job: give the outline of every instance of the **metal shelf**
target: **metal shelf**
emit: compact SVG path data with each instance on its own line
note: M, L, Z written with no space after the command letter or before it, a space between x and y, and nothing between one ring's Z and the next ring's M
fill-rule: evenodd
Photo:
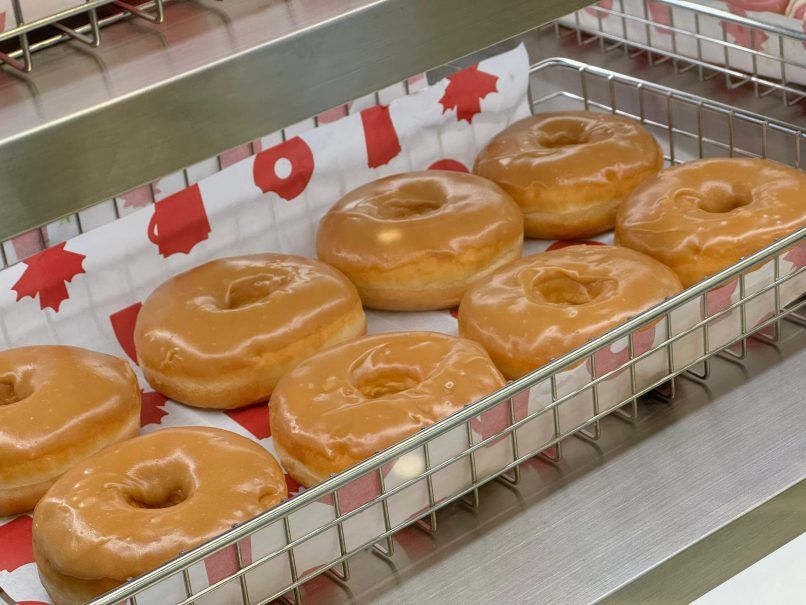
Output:
M0 198L3 202L0 240L70 213L336 105L516 35L590 3L584 0L512 0L503 11L497 3L468 3L461 0L295 0L267 3L263 0L231 0L227 3L176 1L166 5L164 25L125 22L105 32L104 45L96 49L73 43L59 45L37 55L37 71L24 78L5 71L0 77Z

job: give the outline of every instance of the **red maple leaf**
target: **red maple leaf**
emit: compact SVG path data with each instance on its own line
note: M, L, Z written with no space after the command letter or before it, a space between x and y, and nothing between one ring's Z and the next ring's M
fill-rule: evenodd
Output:
M118 197L124 200L123 208L137 208L144 207L150 204L154 201L154 197L162 193L157 186L157 180L149 184L144 185L119 195Z
M32 543L32 518L28 515L21 515L0 527L0 570L11 572L26 564L34 562Z
M40 308L44 310L49 307L58 312L61 302L69 297L66 285L77 275L85 272L82 266L84 255L65 250L65 242L46 249L23 261L27 267L22 275L12 288L17 292L17 302L27 296L34 298L39 295Z
M731 35L735 43L746 48L751 48L754 50L761 50L764 44L770 37L761 30L748 27L747 26L732 22L721 21L720 23L727 33ZM747 16L747 12L743 9L732 5L728 5L730 12L742 16Z
M551 244L545 251L551 251L560 249L576 245L580 245L603 246L608 244L593 240L558 240Z
M265 439L271 435L269 424L269 406L265 403L260 403L255 405L237 409L229 410L225 410L226 414L240 425L246 429L257 439Z
M654 0L650 0L648 6L651 16L652 21L658 24L655 28L656 32L666 35L671 35L670 28L665 26L672 26L672 11L669 5L659 3Z
M784 254L782 258L794 265L794 270L798 270L806 266L806 244L800 244ZM805 9L806 5L804 5Z
M497 91L497 76L479 70L476 64L448 77L449 83L439 103L443 106L443 114L451 109L456 109L457 121L466 120L469 124L475 115L481 111L480 101L489 94Z
M612 10L613 6L613 0L601 0L600 2L596 3L595 7L589 7L584 10L595 17L601 15L602 19L608 18L611 14L601 11L597 10L596 6L606 10Z
M446 158L436 161L427 167L430 170L445 170L469 173L468 169L465 165L458 161L450 158Z
M238 561L237 550L235 544L208 556L204 560L205 570L207 574L209 584L213 584L237 572L240 568ZM247 538L239 542L243 564L248 566L252 561L251 539Z
M141 427L151 424L160 424L162 419L167 413L163 406L167 403L167 398L158 392L147 392L141 389Z
M475 433L479 434L482 441L502 432L511 425L511 410L509 400L505 400L471 420L471 427ZM515 421L521 420L527 416L528 410L528 391L523 391L514 397L514 413ZM498 443L501 439L508 438L511 433L505 435L489 443L486 447L490 447Z
M137 359L133 333L137 317L142 306L142 303L138 302L110 315L110 321L112 325L114 333L121 347L128 356L137 364Z
M290 498L298 494L302 486L294 479L290 475L286 474L284 476L287 489Z

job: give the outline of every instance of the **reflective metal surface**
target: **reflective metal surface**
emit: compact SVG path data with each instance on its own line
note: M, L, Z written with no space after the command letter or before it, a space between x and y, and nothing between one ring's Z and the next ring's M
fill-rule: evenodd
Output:
M37 54L37 70L26 77L0 72L0 239L52 220L364 94L518 34L589 3L583 0L512 0L503 11L497 3L454 0L231 0L224 2L187 0L169 3L162 26L128 20L104 31L104 44L96 50L77 43L62 44Z

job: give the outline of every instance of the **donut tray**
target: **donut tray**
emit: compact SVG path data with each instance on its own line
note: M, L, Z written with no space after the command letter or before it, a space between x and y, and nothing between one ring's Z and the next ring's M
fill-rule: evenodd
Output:
M350 556L369 547L381 557L391 556L395 547L394 533L412 524L428 532L437 532L438 510L456 501L473 508L479 505L479 486L494 480L517 486L520 479L519 465L535 455L554 463L563 456L563 441L572 436L595 443L602 435L600 420L609 413L630 423L638 417L637 399L646 394L673 401L677 376L700 381L708 379L712 356L736 359L746 355L748 338L774 342L780 334L782 320L806 326L803 309L806 304L806 228L795 232L573 351L375 456L284 502L256 518L97 599L92 605L165 603L167 593L175 603L268 603L278 599L299 603L303 599L302 584L322 574L341 584L350 581ZM668 165L700 157L726 156L767 157L802 169L802 149L806 135L796 127L680 91L568 59L547 59L530 67L529 95L533 112L583 108L639 118L662 143ZM235 567L199 589L192 580L193 569L224 555ZM311 568L301 561L316 550L319 563ZM255 539L260 537L270 548L255 549Z
M631 53L645 53L650 65L671 61L677 72L696 70L701 80L722 76L728 89L750 85L758 97L778 92L785 104L795 104L806 97L806 33L799 19L775 13L748 12L717 0L607 0L578 11L555 22L552 26L559 37L563 35L562 25L574 29L571 34L581 46L597 42L602 53L618 49Z
M126 2L122 0L49 0L45 2L38 0L0 0L0 62L22 72L30 72L33 66L32 53L63 41L74 40L93 47L99 46L101 42L101 28L130 16L134 16L153 23L161 23L164 18L164 0Z

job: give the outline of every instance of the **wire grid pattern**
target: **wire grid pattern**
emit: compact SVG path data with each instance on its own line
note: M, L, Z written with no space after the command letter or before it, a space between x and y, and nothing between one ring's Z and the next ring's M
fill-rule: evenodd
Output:
M100 29L130 16L134 16L153 23L162 23L164 19L164 0L153 0L143 3L120 0L86 0L82 2L76 1L76 5L54 14L28 21L21 7L21 0L11 0L14 24L10 29L4 32L0 31L0 43L10 40L17 40L15 48L7 52L0 52L0 64L4 63L17 70L28 73L33 69L32 53L63 41L74 40L97 48L101 42ZM32 43L29 38L32 33L44 28L51 29L54 33ZM106 6L114 7L119 10L107 16L99 17L98 9ZM68 19L75 20L86 16L86 23L71 27L63 22Z
M94 601L92 605L136 604L138 594L168 577L180 575L186 594L180 605L189 605L227 585L239 587L243 604L269 603L278 599L300 603L302 584L323 573L339 584L350 580L349 557L367 548L386 558L394 553L393 533L413 523L429 532L437 531L437 510L457 500L473 508L479 505L479 487L493 479L517 485L520 464L536 454L553 463L562 456L561 441L573 435L592 442L601 437L599 419L610 413L632 423L639 414L638 397L651 391L658 397L671 400L675 393L675 377L681 374L696 381L706 379L710 372L709 359L716 354L731 359L745 357L749 335L764 341L776 341L782 319L806 327L803 311L806 300L802 295L785 306L781 290L806 271L806 266L785 274L782 270L781 257L796 246L806 244L806 228L803 228L573 351L415 435L194 550ZM611 112L641 120L661 141L669 165L698 157L722 156L768 157L773 149L778 160L801 168L804 133L791 126L678 91L566 59L549 59L532 67L531 96L534 111L565 107ZM200 590L193 591L189 568L215 553L235 546L239 570ZM307 571L299 570L294 552L324 533L336 531L340 553L323 566ZM393 523L389 511L389 500L414 485L427 486L428 506L402 523ZM381 507L385 530L356 546L345 540L345 523L373 507ZM246 576L279 559L286 566L289 581L273 594L251 594ZM290 517L324 497L333 498L334 518L295 537ZM269 526L280 528L285 544L246 563L240 541ZM345 513L339 501L339 490L349 483L374 475L380 488L378 495ZM425 462L423 471L394 487L385 486L383 467L411 452L421 454ZM436 499L434 486L440 472L456 466L465 467L470 479L467 486L444 498ZM480 473L477 462L478 450L507 439L510 460L493 473ZM519 445L519 430L546 414L553 425L553 436L537 447L525 448ZM515 398L539 384L550 384L550 403L544 408L519 418ZM593 405L588 417L576 427L562 428L561 407L582 393L590 393ZM472 438L471 421L496 407L506 410L506 426L482 440ZM452 431L466 431L469 447L436 463L433 459L434 441ZM606 380L628 373L630 394L606 409L600 407L600 388ZM596 354L621 339L627 339L628 359L608 371L596 372ZM581 363L590 363L591 380L570 392L560 394L557 374ZM649 384L638 383L635 370L642 361L662 352L667 365L663 375ZM725 342L709 343L710 327L738 310L742 330ZM717 310L709 311L707 294L738 279L739 299ZM748 305L765 296L773 300L774 313L750 326L747 316ZM652 325L664 326L664 337L647 350L638 352L635 335ZM682 364L675 362L675 345L688 337L700 340L700 354ZM698 308L699 320L676 332L672 324L673 312L693 303ZM773 277L761 289L747 283L750 272L765 263L772 263Z
M786 106L806 99L806 86L791 80L793 72L806 69L806 33L685 0L616 0L615 2L595 4L584 10L593 15L594 26L583 24L583 11L577 11L572 17L574 31L570 33L580 45L598 43L602 52L620 49L627 53L644 53L650 65L671 61L677 74L696 69L701 81L722 76L728 89L751 84L756 95L761 97L778 92ZM746 38L747 46L728 40L729 27L739 28L741 35ZM708 21L718 24L720 34L714 35L703 31ZM664 8L664 22L654 17L651 9ZM551 23L558 37L565 36L559 22ZM770 42L766 49L761 49L764 41ZM694 52L683 52L687 45ZM630 6L638 6L638 10L630 10ZM572 25L566 19L563 24Z

